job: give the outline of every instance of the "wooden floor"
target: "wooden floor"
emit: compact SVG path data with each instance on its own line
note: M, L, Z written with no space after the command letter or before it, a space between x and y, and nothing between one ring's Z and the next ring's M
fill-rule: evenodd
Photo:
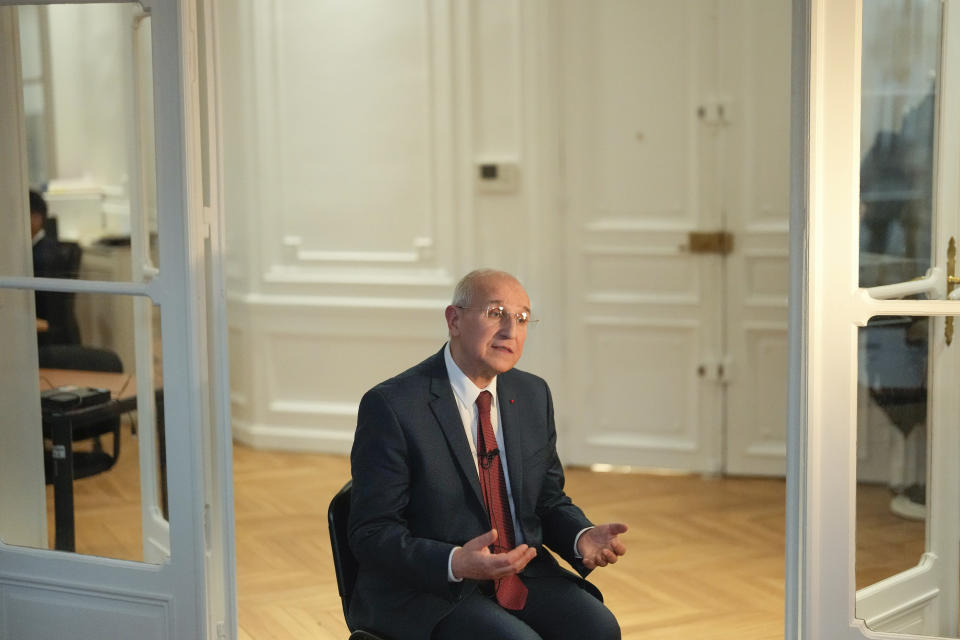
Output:
M616 566L597 570L591 575L622 625L624 639L690 639L742 640L783 638L785 484L782 480L602 473L573 468L567 472L567 490L595 522L621 520L632 526L625 538L629 552ZM350 475L348 459L339 456L261 452L237 444L234 457L237 558L240 640L340 640L348 637L337 592L326 525L326 509L330 498ZM126 435L120 463L112 472L76 482L78 551L140 559L139 499L137 494L136 439ZM903 520L888 512L889 492L884 487L860 486L858 493L858 586L914 565L923 549L923 523Z

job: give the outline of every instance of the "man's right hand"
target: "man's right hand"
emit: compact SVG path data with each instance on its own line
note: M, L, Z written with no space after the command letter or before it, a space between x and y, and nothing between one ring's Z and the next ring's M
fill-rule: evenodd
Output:
M497 530L493 529L469 541L454 551L451 562L451 569L454 576L459 579L488 580L496 580L512 574L518 574L536 556L536 550L523 543L505 553L492 553L489 548L498 538Z

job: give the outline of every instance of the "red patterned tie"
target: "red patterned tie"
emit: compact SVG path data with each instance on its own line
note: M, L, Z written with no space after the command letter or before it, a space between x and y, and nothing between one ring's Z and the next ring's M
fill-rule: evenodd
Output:
M498 531L498 538L492 549L494 553L507 552L515 547L515 533L510 511L508 494L500 457L490 418L492 394L488 391L482 391L476 401L479 412L479 422L477 450L480 482L492 527ZM522 610L525 605L528 590L516 573L498 580L495 588L497 602L506 609Z

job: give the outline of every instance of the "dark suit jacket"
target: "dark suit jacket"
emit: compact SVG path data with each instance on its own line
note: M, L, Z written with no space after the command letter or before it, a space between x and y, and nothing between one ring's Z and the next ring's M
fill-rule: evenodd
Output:
M80 344L80 336L74 310L74 293L35 291L35 309L37 318L46 320L49 325L48 331L38 334L39 345L56 344ZM75 243L62 243L50 236L46 236L33 245L33 268L35 277L62 278L76 278L78 274L80 254L79 246Z
M46 235L32 246L34 276L39 277L62 277L60 263L59 265L58 241L50 236Z
M351 456L353 485L350 521L350 545L360 565L348 620L352 628L358 626L381 631L397 639L427 639L434 625L478 585L474 582L450 583L446 577L450 550L491 529L469 444L449 381L442 351L366 393L360 404L357 429ZM572 554L576 534L591 523L563 492L564 474L557 455L552 399L546 383L539 377L513 369L497 376L497 393L511 487L518 522L525 542L539 551L524 571L523 576L565 575L600 597L596 588L563 568L541 547L548 546L585 576L588 572Z

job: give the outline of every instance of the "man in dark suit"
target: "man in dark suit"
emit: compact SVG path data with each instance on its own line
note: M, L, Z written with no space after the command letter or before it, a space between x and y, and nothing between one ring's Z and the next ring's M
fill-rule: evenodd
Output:
M620 536L628 527L618 523L594 526L564 492L564 473L556 452L552 397L543 379L513 368L521 355L528 327L533 323L528 296L517 279L503 272L483 270L470 273L455 288L453 303L445 309L450 341L439 353L367 392L361 401L352 455L353 494L349 527L351 545L360 568L348 618L351 625L378 630L397 640L455 639L524 640L551 638L610 640L620 638L620 628L595 587L581 578L594 568L616 562L626 551ZM545 546L568 562L581 576L561 568Z

